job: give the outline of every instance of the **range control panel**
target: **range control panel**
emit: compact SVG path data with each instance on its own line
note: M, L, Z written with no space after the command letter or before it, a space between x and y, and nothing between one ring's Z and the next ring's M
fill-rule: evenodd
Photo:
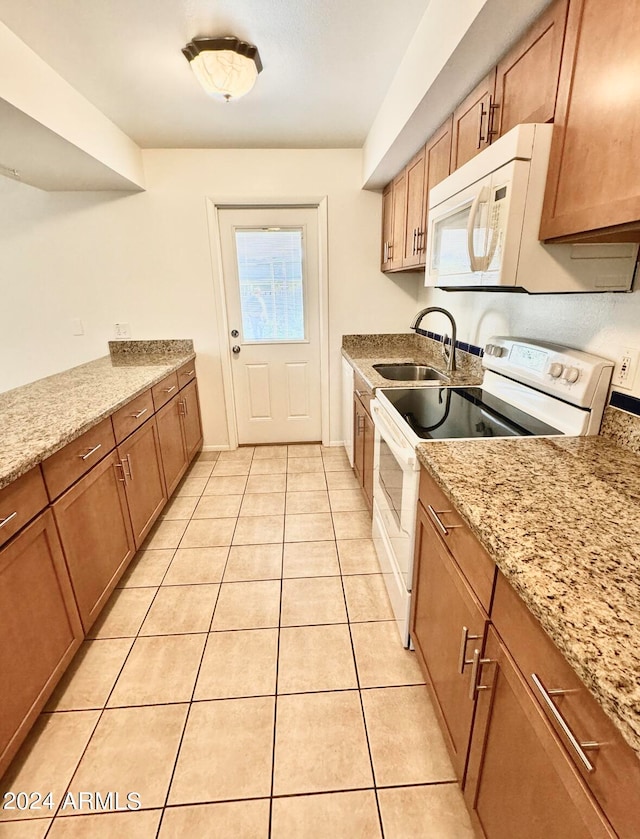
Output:
M485 368L581 407L587 408L591 407L596 391L608 390L615 362L587 353L555 344L524 339L495 336L485 345L483 364Z

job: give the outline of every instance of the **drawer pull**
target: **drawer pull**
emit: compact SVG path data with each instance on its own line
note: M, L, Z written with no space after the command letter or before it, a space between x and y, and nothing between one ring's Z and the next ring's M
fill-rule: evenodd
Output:
M595 768L585 753L586 750L595 750L601 747L599 743L592 742L580 743L571 730L563 716L552 700L552 696L557 695L561 695L571 692L564 690L547 690L538 676L534 673L530 675L534 684L541 696L545 706L566 737L586 771L592 773Z
M469 635L469 629L465 626L462 627L462 632L458 664L458 672L463 675L465 666L473 663L473 659L466 659L466 647L469 640L478 640L483 637L480 635Z
M148 408L144 408L139 412L135 414L132 414L131 417L135 419L138 419L145 414L148 410Z
M87 453L83 455L79 455L79 458L83 460L83 461L86 460L93 454L102 447L102 444L97 444L97 445L90 449Z
M189 376L195 375L194 374L195 370L191 370L189 371L183 371L182 375Z
M171 386L171 387L163 389L163 392L167 393L171 393L172 391L176 389L176 386Z
M482 665L491 663L493 659L486 659L480 658L481 654L479 649L475 649L473 655L470 681L469 698L472 702L475 699L476 693L480 691L489 690L489 685L479 685L478 681L480 666Z
M3 519L0 519L0 528L4 527L6 525L18 515L17 511L16 511L11 514Z
M449 510L435 511L431 505L427 505L427 510L431 518L442 534L445 537L449 535L449 530L462 527L464 525L444 525L444 524L439 517L439 514L451 513L453 511Z

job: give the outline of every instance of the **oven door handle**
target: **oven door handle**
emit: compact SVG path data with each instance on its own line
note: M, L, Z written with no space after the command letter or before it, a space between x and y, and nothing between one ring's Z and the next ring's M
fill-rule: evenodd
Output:
M384 419L382 411L374 398L370 404L373 421L381 436L389 447L397 461L402 465L413 467L416 461L415 450L407 445L406 441L402 441L399 437L398 433L393 431L389 424Z

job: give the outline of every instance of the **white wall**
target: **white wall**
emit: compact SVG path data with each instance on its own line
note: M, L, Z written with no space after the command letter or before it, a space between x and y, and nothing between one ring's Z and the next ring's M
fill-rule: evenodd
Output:
M221 375L206 206L207 197L245 199L328 195L331 440L340 440L340 345L342 333L405 331L418 306L420 280L414 275L392 281L379 272L380 195L361 191L361 151L355 150L156 150L143 152L148 192L128 195L112 193L45 193L0 177L0 392L105 354L115 321L130 322L133 338L194 338L198 358L206 445L224 446L227 442ZM72 318L83 320L85 336L71 336Z
M432 289L422 289L421 305L438 305L451 311L457 322L459 339L482 347L492 335L507 335L552 341L599 355L614 361L619 361L624 347L640 348L640 289L630 293L535 295L487 292L448 292ZM425 321L423 327L441 333L447 322L438 315L432 315L433 320ZM640 372L637 373L633 390L620 391L640 397Z

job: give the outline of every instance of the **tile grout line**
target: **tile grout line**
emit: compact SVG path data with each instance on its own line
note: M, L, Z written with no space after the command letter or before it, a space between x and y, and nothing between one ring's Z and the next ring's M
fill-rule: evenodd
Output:
M342 568L338 552L338 559L341 572L340 578L347 615L347 622L355 673L363 724L369 757L375 799L379 825L380 827L381 839L384 839L384 830L380 805L376 783L376 778L371 746L367 724L362 694L359 671L351 627L351 621L349 613L345 587L344 586L344 576L342 573ZM336 542L336 552L337 550L337 540Z
M173 782L190 717L196 689L208 643L208 638L212 631L212 626L222 587L222 583L230 557L231 547L239 519L237 516L222 572L206 636L191 693L191 697L189 701L184 723L176 751L172 769L167 787L166 793L156 833L156 839L159 837ZM194 509L194 514L199 502L198 501ZM193 522L193 513L189 520ZM198 498L203 499L203 493Z

